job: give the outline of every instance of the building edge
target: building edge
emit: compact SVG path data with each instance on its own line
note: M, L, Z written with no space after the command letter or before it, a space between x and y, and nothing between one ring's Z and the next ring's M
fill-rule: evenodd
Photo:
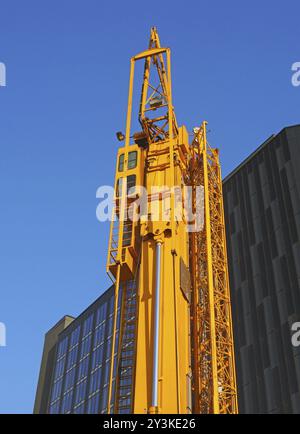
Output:
M75 318L69 315L65 315L45 334L41 365L39 373L33 413L36 414L43 414L47 413L47 408L50 391L53 368L56 351L57 342L59 334L64 330L72 323Z

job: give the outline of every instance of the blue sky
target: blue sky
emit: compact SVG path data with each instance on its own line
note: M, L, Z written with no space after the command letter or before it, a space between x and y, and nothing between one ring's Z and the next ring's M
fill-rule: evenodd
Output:
M43 342L44 333L65 314L77 315L104 291L109 283L105 270L108 235L108 224L96 221L96 190L98 186L113 183L117 145L114 132L124 129L129 73L129 57L147 47L150 27L156 24L163 44L172 48L173 97L178 121L190 129L205 119L209 122L209 141L220 148L223 175L227 174L269 136L287 126L300 122L300 87L291 86L291 64L300 60L299 41L299 1L190 1L135 1L57 0L33 1L0 0L0 62L6 63L7 87L0 87L0 295L0 320L7 326L7 347L0 347L0 412L32 412Z

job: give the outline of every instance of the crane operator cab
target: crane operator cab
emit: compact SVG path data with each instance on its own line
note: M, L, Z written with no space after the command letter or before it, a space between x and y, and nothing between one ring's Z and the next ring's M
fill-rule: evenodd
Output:
M144 177L145 151L135 143L127 147L123 147L118 150L115 180L115 187L113 220L111 226L110 241L107 265L107 271L115 278L118 263L121 263L121 276L127 279L131 279L134 275L136 268L138 259L139 231L139 218L137 217L139 212L137 201L141 193L139 187L144 185Z

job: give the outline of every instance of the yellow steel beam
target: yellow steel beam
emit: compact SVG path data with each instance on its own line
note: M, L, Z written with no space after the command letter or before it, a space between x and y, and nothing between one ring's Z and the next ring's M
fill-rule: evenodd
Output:
M209 305L209 312L210 316L209 320L210 326L210 335L211 357L212 385L213 414L219 413L218 385L217 366L216 336L215 319L214 292L213 269L212 257L211 234L210 204L211 197L210 199L207 159L206 129L206 122L203 122L203 164L204 195L205 217L206 246L207 250L207 270Z
M135 60L139 60L156 55L164 53L167 51L167 48L153 48L144 51L132 57L134 58L131 59Z

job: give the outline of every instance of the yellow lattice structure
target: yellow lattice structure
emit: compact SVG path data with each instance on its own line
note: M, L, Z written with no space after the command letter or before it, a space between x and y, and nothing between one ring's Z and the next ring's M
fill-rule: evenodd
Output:
M192 146L193 151L187 178L191 185L203 186L204 196L204 220L202 228L198 231L190 234L190 261L192 273L192 309L193 313L192 324L193 380L194 388L194 409L200 413L238 413L232 326L225 230L221 174L218 149L210 149L206 139L206 122L196 131Z

